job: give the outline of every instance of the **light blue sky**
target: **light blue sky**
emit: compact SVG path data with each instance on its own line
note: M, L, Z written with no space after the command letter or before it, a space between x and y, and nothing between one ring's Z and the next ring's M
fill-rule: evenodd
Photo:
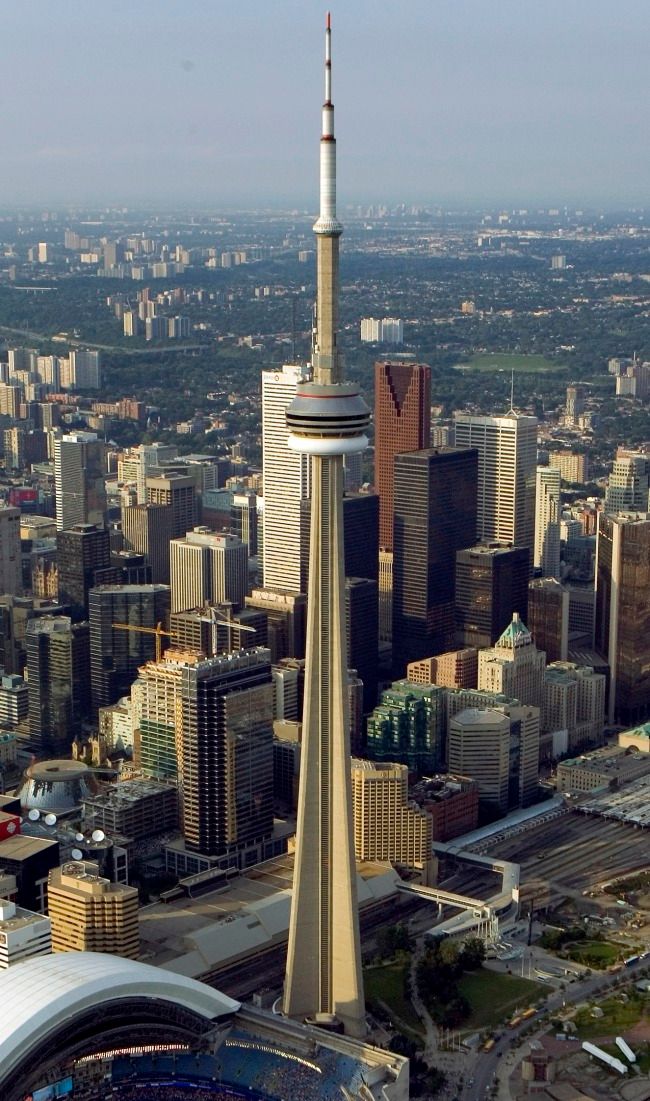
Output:
M244 206L288 203L315 206L325 4L304 0L36 0L2 5L3 46L0 69L0 204L20 202L206 203ZM401 0L341 0L332 9L334 36L334 87L339 145L339 190L341 202L418 201L451 205L494 203L650 204L649 76L650 0Z

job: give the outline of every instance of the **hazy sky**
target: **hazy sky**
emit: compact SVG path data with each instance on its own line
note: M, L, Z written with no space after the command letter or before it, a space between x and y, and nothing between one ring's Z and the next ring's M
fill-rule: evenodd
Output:
M1 7L3 47L0 68L0 204L20 202L202 203L247 206L287 202L315 207L325 4L307 0L113 0L5 0ZM650 0L361 0L345 0L332 8L335 100L341 202L422 201L429 203L650 203L649 76Z

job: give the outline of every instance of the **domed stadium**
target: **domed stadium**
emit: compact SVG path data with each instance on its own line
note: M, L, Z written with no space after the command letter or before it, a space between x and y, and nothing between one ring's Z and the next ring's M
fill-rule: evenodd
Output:
M408 1062L401 1057L349 1039L247 1007L200 982L147 964L100 953L70 952L28 959L0 973L0 999L6 1010L0 1025L0 1096L3 1101L49 1101L69 1097L75 1101L129 1101L153 1099L207 1101L285 1101L288 1097L305 1101L378 1100L402 1101L408 1097Z

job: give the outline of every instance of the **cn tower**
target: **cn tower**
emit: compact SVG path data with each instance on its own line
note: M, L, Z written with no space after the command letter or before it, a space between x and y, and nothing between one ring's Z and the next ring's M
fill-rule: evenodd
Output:
M366 449L369 413L356 385L344 381L343 359L338 347L339 241L343 228L336 215L336 151L331 85L331 27L328 13L325 43L325 91L320 149L320 214L314 226L317 245L317 305L311 381L299 382L295 398L287 410L290 449L311 456L312 480L307 635L302 751L293 892L283 1010L290 1017L313 1020L326 1026L341 1025L348 1036L362 1037L366 1031L358 917L352 812L345 625L342 497L344 484L343 455Z

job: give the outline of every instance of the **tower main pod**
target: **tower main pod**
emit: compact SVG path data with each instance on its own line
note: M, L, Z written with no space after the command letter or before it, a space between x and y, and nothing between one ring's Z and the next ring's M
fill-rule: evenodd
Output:
M341 1022L347 1035L362 1037L366 1030L360 946L353 833L347 685L342 506L344 478L343 456L367 448L368 410L355 385L343 381L343 362L337 346L339 277L339 239L343 229L336 215L336 153L331 85L331 31L329 14L326 27L325 96L320 154L320 214L314 226L317 242L317 300L316 335L312 358L313 380L298 384L296 395L287 412L290 448L311 455L312 483L307 636L302 750L293 892L283 1010L291 1017Z

